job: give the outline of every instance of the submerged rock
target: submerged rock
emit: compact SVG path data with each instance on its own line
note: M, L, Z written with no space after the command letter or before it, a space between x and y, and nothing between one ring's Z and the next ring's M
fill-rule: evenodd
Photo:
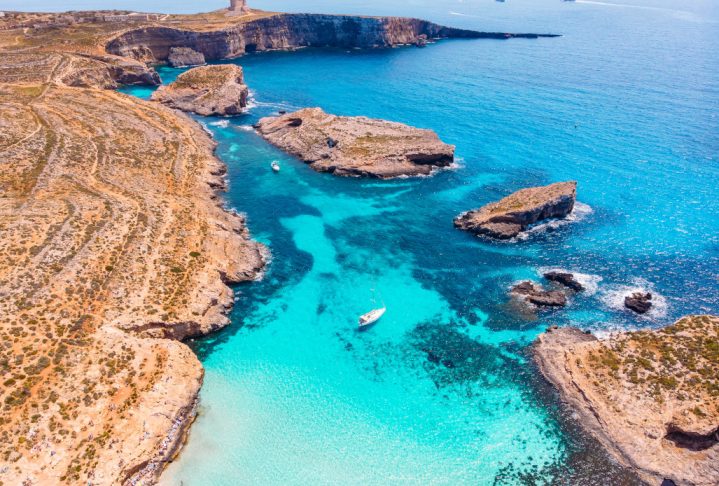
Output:
M241 67L231 64L225 65L213 65L193 68L183 73L171 84L162 86L152 95L152 99L184 111L193 112L204 116L215 115L233 115L241 113L247 102L248 89L243 80L243 73Z
M359 176L385 178L429 174L435 167L445 167L451 164L454 158L454 146L443 143L433 131L416 128L398 123L363 117L347 117L328 114L319 108L307 108L292 113L261 119L256 127L259 134L273 144L308 163L315 170L342 176Z
M719 484L719 401L716 394L719 389L719 357L716 344L719 339L719 316L688 316L663 329L612 334L600 340L575 328L552 329L539 336L533 347L535 361L545 378L558 389L562 398L573 409L580 424L600 442L621 464L637 473L648 484L668 484L714 486Z
M566 217L573 210L576 198L576 182L572 181L552 184L547 186L529 188L520 190L494 203L489 204L479 209L466 212L458 216L454 221L455 226L478 235L483 235L498 239L509 239L517 236L531 225L546 219Z
M568 272L551 271L543 274L546 279L560 284L576 292L580 292L584 290L584 286L579 282L576 279L574 275Z
M524 281L513 286L510 292L513 295L518 296L530 303L538 306L557 307L561 307L565 306L567 301L566 296L563 292L555 290L545 290L542 286L530 281Z
M173 47L169 49L168 60L168 65L175 67L196 66L205 64L206 61L204 55L200 52L188 47Z
M624 303L625 307L635 312L640 314L644 314L650 310L652 306L652 293L636 292L631 295L625 297Z

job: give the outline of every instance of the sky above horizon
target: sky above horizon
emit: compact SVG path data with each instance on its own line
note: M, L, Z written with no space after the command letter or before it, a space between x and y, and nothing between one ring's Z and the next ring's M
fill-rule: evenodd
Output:
M137 0L0 0L0 11L35 11L104 10L127 10L168 13L193 13L216 10L228 5L230 0L156 0L149 2ZM251 6L259 9L290 12L308 11L334 13L341 12L349 13L353 12L362 13L369 11L384 11L392 5L396 6L401 5L402 9L410 11L419 6L427 7L427 0L404 0L397 2L381 0L248 0ZM580 3L621 7L634 7L656 9L676 8L678 3L684 8L698 7L703 4L711 6L713 0L691 0L683 2L677 2L673 0L575 0ZM473 8L495 4L496 0L458 0L452 1L440 0L437 4L444 7ZM526 3L526 0L511 0L511 3Z

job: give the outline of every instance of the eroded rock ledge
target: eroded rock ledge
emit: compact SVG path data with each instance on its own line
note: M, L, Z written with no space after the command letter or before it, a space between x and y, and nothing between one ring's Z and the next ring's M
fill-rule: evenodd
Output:
M576 182L571 181L552 184L547 186L529 188L520 190L494 203L489 204L479 209L466 212L455 218L454 223L456 227L476 234L498 239L509 239L517 236L531 225L547 219L566 217L573 210L576 198Z
M622 333L600 340L575 328L550 328L538 338L534 346L534 357L543 375L558 389L561 396L578 414L580 422L592 434L623 464L633 469L650 484L659 485L665 478L679 485L707 486L719 484L719 316L688 316L661 330Z
M168 85L163 85L154 92L152 96L153 100L184 111L196 113L203 116L216 115L222 116L240 114L247 103L248 89L244 82L242 70L239 66L232 64L204 66L193 68L179 75L176 80Z
M358 176L386 178L429 174L434 168L451 165L454 155L454 146L443 143L435 133L429 130L419 129L398 123L362 117L346 117L331 115L318 108L308 108L292 113L261 119L256 127L259 134L273 144L306 162L315 170L342 176Z

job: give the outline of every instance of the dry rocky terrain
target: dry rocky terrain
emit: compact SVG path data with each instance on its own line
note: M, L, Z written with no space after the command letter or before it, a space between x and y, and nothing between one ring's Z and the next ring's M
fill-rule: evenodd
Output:
M162 85L151 95L153 100L184 111L196 113L203 116L216 115L220 116L240 114L247 104L248 88L244 83L242 68L233 64L198 66L179 75L176 80L168 85Z
M657 485L668 479L678 485L714 486L719 484L719 316L688 316L663 329L621 333L600 340L575 328L552 328L538 338L534 348L535 358L543 374L559 391L561 396L578 414L580 422L623 464L635 470L650 484Z
M517 236L531 225L552 218L562 218L568 215L573 210L576 198L576 182L563 182L540 187L533 187L520 190L504 198L497 202L491 203L479 209L466 212L455 218L454 223L456 227L476 234L498 239L509 239Z
M363 176L385 178L428 174L437 167L446 167L453 162L454 146L443 143L433 131L420 129L397 123L363 117L349 117L330 115L318 108L308 108L292 113L261 119L256 127L259 134L273 144L306 162L315 170L341 176Z
M233 303L233 293L224 283L252 279L263 265L259 246L249 240L242 217L224 211L214 190L223 186L223 166L213 155L213 142L195 122L157 103L145 102L103 89L73 87L86 57L73 54L26 51L0 57L0 374L0 484L115 484L137 479L153 480L180 444L193 415L203 369L194 354L177 339L208 332L228 323L226 311ZM103 73L104 69L91 62L90 71ZM105 76L98 77L97 86L106 87Z

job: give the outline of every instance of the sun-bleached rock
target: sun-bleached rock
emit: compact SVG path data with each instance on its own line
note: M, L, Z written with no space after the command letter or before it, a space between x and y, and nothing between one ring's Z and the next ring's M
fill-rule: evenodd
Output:
M248 89L244 82L242 69L238 66L233 64L203 66L193 68L179 75L176 80L168 85L164 85L156 90L151 99L167 105L184 111L193 112L204 116L215 115L223 116L240 114L247 103Z
M518 191L504 198L497 202L491 203L479 209L466 212L458 216L454 221L455 226L463 230L497 239L510 239L517 236L531 225L547 219L563 218L572 212L576 199L576 182L571 181L552 184L547 186L527 188Z
M621 333L600 340L575 328L551 328L539 336L533 347L534 358L545 378L557 388L563 400L575 411L580 422L619 462L635 471L649 484L659 484L666 479L678 485L707 486L719 484L719 333L719 316L688 316L663 329Z
M291 113L261 119L256 127L259 134L271 143L306 162L315 170L342 176L357 176L387 178L430 174L433 169L450 165L454 157L454 146L442 142L434 132L398 123L363 117L337 116L325 113L321 108L307 108Z

